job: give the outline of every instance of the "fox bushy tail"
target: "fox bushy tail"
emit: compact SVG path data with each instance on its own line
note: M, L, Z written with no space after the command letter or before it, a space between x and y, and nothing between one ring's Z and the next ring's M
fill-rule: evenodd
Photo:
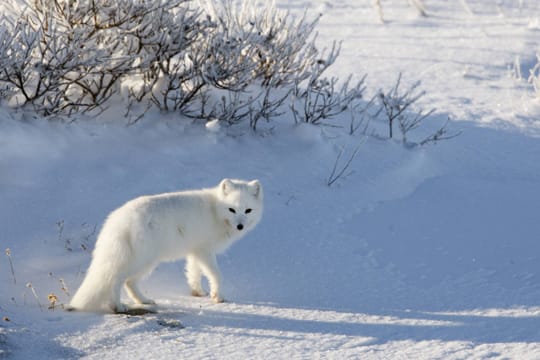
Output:
M94 312L113 312L117 311L120 305L120 295L121 289L126 277L126 264L128 264L131 251L129 235L124 231L119 231L109 220L104 226L98 238L92 257L92 261L84 279L81 285L73 297L70 303L71 310L87 311Z

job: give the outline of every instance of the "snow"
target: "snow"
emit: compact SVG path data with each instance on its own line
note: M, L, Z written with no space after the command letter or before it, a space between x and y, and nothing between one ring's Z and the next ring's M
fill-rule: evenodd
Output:
M499 358L540 359L540 161L540 109L537 96L526 78L540 50L539 33L540 5L535 1L425 1L428 17L422 17L405 1L381 1L385 22L381 24L371 1L344 0L332 2L277 1L277 6L300 16L307 6L309 14L324 13L318 28L321 45L343 39L342 51L332 71L343 80L350 72L359 79L367 72L368 92L393 87L400 71L407 85L421 79L426 95L420 102L426 109L437 108L437 118L416 133L421 138L450 116L450 129L463 132L459 137L432 145L411 148L376 136L349 135L333 127L297 125L286 115L269 130L254 134L242 126L227 128L214 121L203 127L174 114L148 113L146 119L127 127L113 110L94 120L79 119L70 125L25 118L18 112L0 107L0 248L12 251L0 259L0 356L16 359L73 358L102 359L254 358L471 359ZM260 179L265 189L265 215L257 228L218 259L224 276L225 304L214 304L207 298L191 298L183 274L183 261L162 265L140 286L159 303L158 313L141 316L98 315L47 309L49 292L57 295L61 304L70 301L59 280L63 279L71 295L81 282L99 226L110 211L137 195L212 186L225 177ZM358 152L345 176L329 187L326 182L339 153L343 152L339 165L344 164L358 146ZM514 76L517 57L523 78ZM39 305L34 297L28 283L37 291Z

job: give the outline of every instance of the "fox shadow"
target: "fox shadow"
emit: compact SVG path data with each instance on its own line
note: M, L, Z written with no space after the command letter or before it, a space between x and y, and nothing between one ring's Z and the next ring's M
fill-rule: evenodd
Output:
M189 314L189 309L183 319L184 323L193 331L207 332L216 326L244 330L245 336L262 336L293 340L299 334L323 334L353 337L363 337L371 339L365 345L374 345L406 340L419 341L439 340L444 341L463 341L475 343L507 343L518 342L535 343L540 342L540 316L496 316L464 315L457 313L432 313L417 311L390 311L371 314L350 314L355 321L329 321L327 317L337 313L332 311L324 316L325 320L308 319L288 318L280 317L279 312L291 310L277 307L273 309L277 315L249 314L232 311L217 310L205 311L204 315ZM301 311L314 312L315 316L328 310L301 309ZM265 335L253 335L254 330L268 331Z
M79 358L86 355L84 351L70 346L58 340L72 333L82 332L102 322L102 316L89 313L68 312L63 310L46 310L38 311L32 308L26 308L24 314L15 312L11 315L9 322L3 323L4 334L0 331L0 354L0 358L6 357L12 359L46 358L71 359Z

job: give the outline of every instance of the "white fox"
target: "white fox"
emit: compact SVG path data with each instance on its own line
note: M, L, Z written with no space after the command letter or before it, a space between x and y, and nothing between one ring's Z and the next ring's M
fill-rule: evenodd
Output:
M250 181L223 179L217 187L199 190L186 191L139 197L128 202L110 214L105 222L97 240L92 256L92 262L80 287L70 302L70 309L85 311L128 312L128 307L121 302L121 289L123 285L130 298L137 304L155 304L154 301L144 296L137 287L137 281L152 271L159 263L186 258L186 276L193 296L205 296L201 283L201 275L207 276L212 300L216 302L223 302L220 290L220 274L215 256L226 249L234 242L256 226L262 217L263 207L263 188L258 180Z

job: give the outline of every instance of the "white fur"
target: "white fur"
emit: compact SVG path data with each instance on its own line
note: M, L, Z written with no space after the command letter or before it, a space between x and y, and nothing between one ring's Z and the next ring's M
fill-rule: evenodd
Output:
M222 252L247 232L254 228L261 218L263 209L263 193L261 184L256 180L249 182L238 180L223 179L217 187L199 190L187 191L140 197L130 201L111 213L105 222L97 240L90 266L80 287L72 299L70 305L74 309L84 311L93 311L122 312L128 308L120 302L122 285L133 302L140 304L154 304L138 290L137 281L142 277L148 274L161 262L186 258L186 276L194 296L204 296L201 284L201 274L208 278L211 297L216 302L223 302L220 292L220 274L216 260L216 254Z

